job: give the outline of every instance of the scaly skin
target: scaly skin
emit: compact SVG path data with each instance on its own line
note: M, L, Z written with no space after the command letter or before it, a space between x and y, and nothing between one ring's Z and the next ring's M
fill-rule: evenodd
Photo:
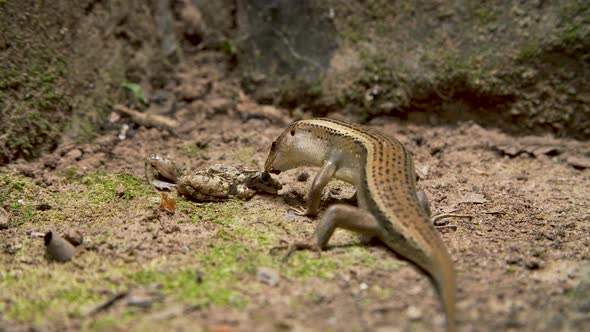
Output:
M327 243L335 228L341 227L371 236L376 236L391 249L415 264L431 276L441 296L446 314L448 331L456 331L456 284L452 260L441 238L430 222L429 216L416 195L414 165L410 154L400 142L374 129L359 125L331 119L313 119L298 121L290 125L273 144L265 165L265 170L276 173L301 166L321 166L308 195L308 205L304 214L313 215L317 213L322 190L332 176L355 185L359 208L342 205L334 205L329 207L311 239L305 242L296 243L297 248L321 250Z

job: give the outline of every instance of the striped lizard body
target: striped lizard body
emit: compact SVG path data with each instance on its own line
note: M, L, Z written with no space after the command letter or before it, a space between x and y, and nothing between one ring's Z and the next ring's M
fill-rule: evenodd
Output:
M446 314L448 331L456 331L456 286L452 260L441 238L430 222L430 218L416 192L414 167L411 155L399 141L376 130L360 125L332 119L312 119L293 122L273 143L265 165L265 171L277 173L302 166L317 166L321 167L313 182L307 197L307 208L300 214L315 215L318 211L323 189L332 177L354 184L359 207L337 204L329 207L310 240L293 244L298 249L309 249L320 250L324 248L336 228L343 228L358 232L370 237L377 237L392 250L414 263L431 276L439 291Z

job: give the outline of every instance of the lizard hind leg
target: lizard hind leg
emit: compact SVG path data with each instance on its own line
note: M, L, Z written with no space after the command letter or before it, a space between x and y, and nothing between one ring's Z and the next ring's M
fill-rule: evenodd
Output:
M379 235L382 228L373 215L366 211L357 207L341 204L336 204L329 207L319 223L311 237L305 241L295 242L288 246L288 250L286 257L296 250L312 250L320 252L327 244L337 228L346 229L360 234L364 237L371 238Z

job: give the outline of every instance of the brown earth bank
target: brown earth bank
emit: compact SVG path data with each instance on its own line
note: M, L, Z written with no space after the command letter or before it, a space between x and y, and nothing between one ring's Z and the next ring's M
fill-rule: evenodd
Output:
M36 134L34 143L47 142L54 147L34 160L15 159L0 168L0 331L53 330L307 331L411 331L444 330L444 317L437 293L426 275L379 244L365 245L348 232L338 231L321 258L310 252L297 252L285 263L274 246L310 236L319 218L301 218L290 211L302 204L316 170L311 168L286 172L275 177L284 185L277 195L257 195L249 200L232 199L214 203L192 202L169 192L176 203L174 214L160 209L161 194L144 179L146 157L157 155L174 161L186 175L214 164L239 165L260 171L273 140L290 121L311 116L300 106L288 109L260 104L243 92L246 87L228 43L216 45L222 38L185 22L196 22L194 8L185 4L182 11L171 11L176 31L188 37L180 40L182 59L170 67L150 67L142 52L134 53L137 64L124 71L128 89L115 84L109 102L101 107L101 129L93 132L94 140L79 140L75 134L52 140ZM581 140L522 132L517 136L478 124L477 119L450 123L423 115L394 116L375 113L367 124L397 138L412 151L421 188L428 194L434 214L450 212L468 215L472 218L452 219L439 231L453 259L458 277L458 324L461 331L519 330L532 331L587 330L590 326L590 145ZM83 241L78 254L68 263L53 262L47 257L42 235L48 232ZM333 202L345 202L354 192L348 184L334 180L324 192L322 211ZM357 113L325 108L328 117L358 119ZM93 12L121 3L105 1L88 1ZM12 103L25 91L14 88L3 103ZM551 100L568 100L567 91L550 91ZM122 28L128 37L156 30ZM54 123L70 113L57 113ZM131 10L124 22L140 12ZM172 63L179 53L168 53ZM101 60L87 62L99 66Z

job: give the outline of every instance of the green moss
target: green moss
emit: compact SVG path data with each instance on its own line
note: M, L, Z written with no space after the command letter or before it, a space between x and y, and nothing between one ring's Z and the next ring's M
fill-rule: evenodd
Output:
M70 181L81 184L86 185L88 189L82 193L86 202L96 204L102 204L110 202L117 198L127 200L139 197L146 197L154 194L153 188L142 178L126 174L111 174L99 171L79 178L73 177ZM116 198L116 193L119 188L125 188L121 196ZM72 173L72 170L67 171Z
M222 42L222 43L221 47L224 52L229 60L235 60L237 54L237 50L238 50L235 44L232 40L227 39Z
M13 300L10 304L0 303L0 310L6 313L7 318L17 321L43 323L47 320L52 321L62 320L67 315L78 315L83 307L102 298L96 291L96 287L105 283L94 275L84 275L84 280L70 265L55 265L35 267L31 266L25 267L23 273L13 272L0 273L0 288L7 291L7 295ZM27 251L35 251L36 246L32 245ZM42 242L35 245L41 246Z
M240 307L246 303L242 294L227 285L239 284L238 279L240 275L252 270L258 260L259 256L250 249L238 244L230 245L213 245L200 255L195 256L195 266L189 269L171 270L162 270L148 269L137 272L130 275L131 280L146 285L156 283L160 285L163 292L176 297L185 302L195 305L226 305Z
M517 59L531 61L538 57L542 52L542 48L538 45L534 44L532 45L524 46L520 51Z
M255 156L255 148L251 146L246 146L244 147L238 148L238 149L234 151L230 157L232 159L241 163L245 163L251 165L255 165L257 161L253 160L253 156Z
M570 299L575 298L576 293L574 289L568 289L564 291L563 296Z
M9 174L0 174L0 206L4 207L7 211L11 213L14 217L10 219L10 226L17 226L29 221L35 216L36 212L31 204L31 203L38 195L40 188L35 184L30 179L16 174L13 173Z
M480 22L485 24L493 22L497 20L500 16L501 12L492 8L482 8L484 7L475 9L475 13L476 17L480 20Z
M111 316L106 316L108 317L101 317L91 322L88 326L88 328L95 330L108 330L112 328L121 324L121 322L120 318Z
M348 40L354 43L358 43L366 39L366 37L361 33L357 31L351 30L343 30L340 34L341 38Z
M578 31L579 30L574 27L573 27L566 30L560 34L560 38L564 43L569 44L574 44L581 41L582 39Z
M517 270L517 266L513 264L509 264L511 265L507 265L505 271L510 274L515 273Z
M224 203L205 203L199 204L199 208L195 212L191 219L194 222L206 221L207 222L212 222L219 225L231 225L235 217L239 216L240 212L243 211L244 201L236 199L232 199L222 202ZM186 201L190 208L194 210L195 203Z
M72 182L73 180L77 178L81 178L83 176L78 172L81 171L77 168L73 167L70 167L66 168L61 171L62 175L66 177L66 181L68 182Z
M179 149L179 152L184 155L193 158L201 157L205 155L207 155L206 154L208 150L208 145L207 143L197 142L192 142L190 143L186 143L182 145Z
M4 110L0 115L0 131L4 132L0 139L0 162L19 157L29 158L34 156L40 147L48 147L53 140L54 132L63 129L60 112L67 113L67 106L63 92L58 85L59 78L66 75L65 63L57 53L47 49L30 49L28 56L24 59L13 59L0 63L0 90L5 90L0 101L0 108ZM17 39L12 42L17 45L21 45L21 41ZM27 48L26 44L21 46Z
M323 94L323 90L321 82L318 82L311 86L308 92L308 94L312 97L317 98L322 96Z

